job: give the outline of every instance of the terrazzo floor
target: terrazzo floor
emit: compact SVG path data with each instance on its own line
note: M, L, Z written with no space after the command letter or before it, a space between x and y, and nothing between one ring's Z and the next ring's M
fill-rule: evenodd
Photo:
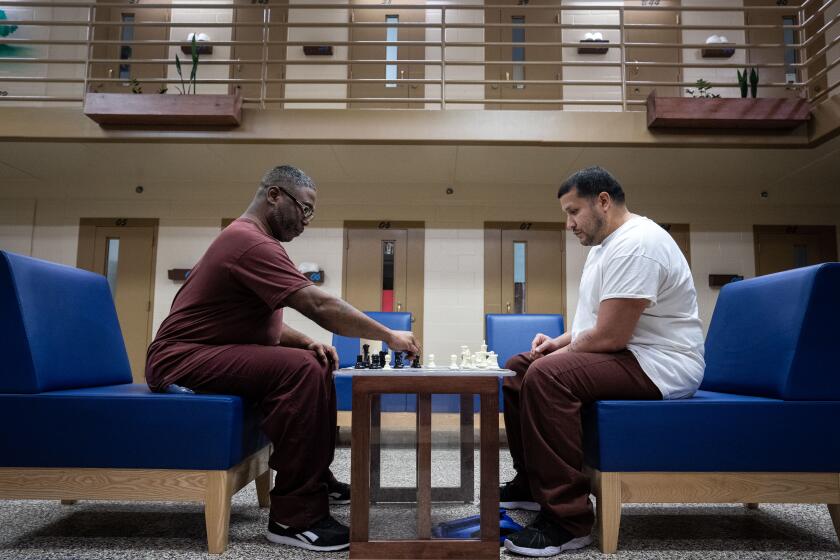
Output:
M321 558L348 559L348 553L319 554L269 543L263 536L269 512L258 508L253 484L238 492L233 501L228 550L221 557L206 554L203 509L199 504L128 502L80 502L71 506L42 501L0 501L0 559L189 559L206 558L255 560L310 559ZM748 510L738 504L708 505L662 505L624 505L617 556L603 556L594 546L562 556L572 558L655 559L840 559L840 549L825 505L763 505L757 510ZM376 508L370 520L373 534L410 536L412 512L409 506L390 505ZM402 448L383 453L384 486L413 483L414 453ZM433 457L435 485L454 485L448 474L457 472L457 451L439 448ZM434 521L478 514L477 504L435 505ZM348 448L339 448L332 468L339 479L348 480L350 456ZM512 478L510 457L504 449L500 457L501 481ZM335 506L332 514L343 523L349 523L349 506ZM510 516L525 525L534 514L514 511ZM501 558L516 558L507 554L502 548Z

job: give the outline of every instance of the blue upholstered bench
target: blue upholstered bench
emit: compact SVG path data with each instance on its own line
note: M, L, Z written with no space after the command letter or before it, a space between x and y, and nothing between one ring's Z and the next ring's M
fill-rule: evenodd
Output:
M830 263L773 274L727 285L721 290L706 339L706 372L701 388L692 399L665 401L598 401L584 412L585 463L591 468L597 511L601 550L608 553L617 550L621 503L672 503L737 502L754 506L759 503L825 503L840 535L840 440L835 433L840 421L840 367L836 350L840 313L840 263Z
M70 503L80 499L192 501L204 502L209 552L222 553L227 546L231 495L256 478L260 505L267 508L269 499L268 443L259 430L259 417L254 406L233 395L154 394L143 384L133 384L129 363L108 284L103 276L73 268L0 251L0 350L4 363L0 379L0 492L1 499L52 499Z

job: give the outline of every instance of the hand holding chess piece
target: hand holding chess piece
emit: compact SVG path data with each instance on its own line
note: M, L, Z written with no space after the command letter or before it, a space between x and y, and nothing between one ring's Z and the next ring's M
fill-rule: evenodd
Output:
M420 355L421 351L420 347L413 333L409 331L391 331L391 335L388 340L385 341L391 350L405 352L407 360L419 355Z

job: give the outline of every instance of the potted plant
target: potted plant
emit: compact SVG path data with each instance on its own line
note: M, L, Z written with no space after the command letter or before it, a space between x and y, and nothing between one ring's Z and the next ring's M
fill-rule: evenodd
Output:
M87 116L101 125L161 125L184 126L238 126L241 121L241 98L238 93L233 95L197 94L196 88L197 72L200 60L200 52L194 34L191 45L192 68L187 82L183 77L180 57L175 56L176 70L180 79L180 86L176 85L179 95L164 95L167 91L164 85L158 92L163 95L148 95L142 93L142 88L137 80L132 80L132 93L87 93L85 97L84 112Z

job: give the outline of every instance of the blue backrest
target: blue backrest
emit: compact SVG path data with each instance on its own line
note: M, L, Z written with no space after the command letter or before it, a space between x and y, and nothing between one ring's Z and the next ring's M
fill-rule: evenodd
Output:
M558 314L486 314L486 333L488 349L496 352L499 356L498 363L502 368L508 360L516 354L530 350L532 340L537 333L541 332L551 337L560 336L564 331L564 323L563 316Z
M333 336L333 346L335 347L339 357L339 367L351 367L355 365L357 357L360 351L359 347L360 339L358 338L346 337L335 334ZM393 330L398 330L407 331L411 330L411 313L407 312L376 312L366 311L365 314L380 323ZM383 349L387 349L387 345L383 345Z
M828 263L787 271L729 284L723 287L717 301L705 344L706 368L701 389L790 400L840 400L840 380L836 350L840 304L840 263Z
M127 383L132 381L131 371L113 301L106 279L100 275L70 267L7 252L0 251L0 354L4 363L0 373L0 393L37 393L45 391Z

